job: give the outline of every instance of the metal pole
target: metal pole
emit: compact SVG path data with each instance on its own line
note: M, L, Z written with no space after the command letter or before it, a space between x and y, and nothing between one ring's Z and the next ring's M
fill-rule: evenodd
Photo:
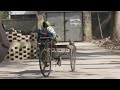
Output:
M66 41L66 25L65 16L65 12L63 12L64 16L63 14L64 18L63 16L64 20L64 41Z

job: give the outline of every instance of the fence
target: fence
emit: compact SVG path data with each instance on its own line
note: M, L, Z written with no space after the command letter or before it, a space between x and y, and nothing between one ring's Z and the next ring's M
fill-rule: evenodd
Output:
M37 46L37 38L35 33L31 33L30 35L23 35L20 33L18 33L14 31L15 32L6 32L7 37L10 43L10 47L8 52L5 58L6 61L12 61L16 60L14 61L19 60L35 59L38 58L38 52L39 50Z

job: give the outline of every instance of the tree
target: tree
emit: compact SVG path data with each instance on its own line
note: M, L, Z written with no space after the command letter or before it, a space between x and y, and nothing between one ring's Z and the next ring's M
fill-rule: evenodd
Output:
M113 40L120 40L120 11L116 11L112 13L114 14L113 22Z
M9 15L9 11L0 11L0 19L8 19Z
M92 39L92 31L91 18L91 11L83 11L83 15L84 27L84 34L85 38L83 38L87 41L91 41Z
M36 15L37 19L37 28L41 27L44 20L45 13L41 11L37 11ZM32 32L36 32L35 26L36 27L35 25L32 30Z
M37 15L38 23L38 27L41 27L44 20L45 13L41 11L37 11Z

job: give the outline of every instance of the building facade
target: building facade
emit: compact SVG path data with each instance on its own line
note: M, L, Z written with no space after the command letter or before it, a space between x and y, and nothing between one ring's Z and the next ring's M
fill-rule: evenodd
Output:
M12 19L23 19L26 18L24 19L29 18L36 18L36 12L38 11L9 11L9 18Z

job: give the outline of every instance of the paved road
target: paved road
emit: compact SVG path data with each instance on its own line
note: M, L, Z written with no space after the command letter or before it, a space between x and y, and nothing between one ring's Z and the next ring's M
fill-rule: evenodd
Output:
M62 64L62 66L57 66L53 65L52 67L52 71L49 77L46 78L42 76L42 75L39 69L38 61L37 59L32 60L22 61L22 60L18 62L4 62L0 63L0 79L120 79L120 55L110 51L97 46L97 45L91 43L85 42L81 42L79 43L75 43L77 47L77 55L76 66L76 70L75 72L71 72L70 65L70 61L67 59L63 59Z

